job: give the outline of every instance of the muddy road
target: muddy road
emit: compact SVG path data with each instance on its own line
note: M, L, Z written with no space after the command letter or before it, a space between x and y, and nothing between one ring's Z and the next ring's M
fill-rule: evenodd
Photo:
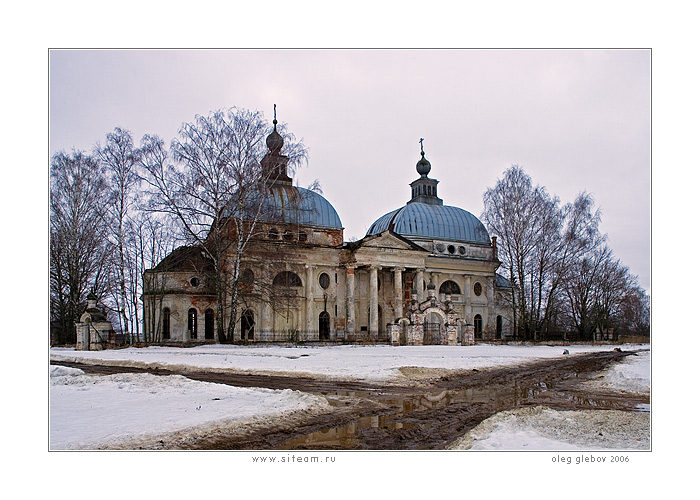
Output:
M79 368L90 374L103 375L128 372L161 375L182 375L194 380L239 386L297 390L324 396L332 406L328 411L297 412L288 418L220 429L207 433L178 433L149 442L125 447L144 449L232 450L237 449L259 450L290 449L326 450L341 449L375 450L442 449L495 413L522 407L542 405L559 410L611 409L633 411L638 404L649 403L649 396L590 389L584 384L614 363L622 361L626 356L635 355L635 351L612 351L562 356L558 358L532 361L516 366L464 371L445 371L433 378L419 378L409 385L384 385L358 381L337 381L317 378L214 372L198 370L177 371L62 362L54 363ZM405 374L410 380L413 369L406 369Z

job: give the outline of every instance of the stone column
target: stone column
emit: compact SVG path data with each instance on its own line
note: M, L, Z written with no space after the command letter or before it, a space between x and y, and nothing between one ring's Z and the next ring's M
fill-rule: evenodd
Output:
M403 317L403 281L402 272L405 268L394 268L394 301L395 319Z
M355 266L347 266L346 273L346 338L352 338L355 334L355 301L354 297L355 287Z
M471 298L471 279L469 275L464 275L464 318L467 324L473 325L472 311Z
M424 300L424 269L419 268L417 271L416 288L419 303Z
M264 289L262 296L261 317L261 324L260 339L269 341L274 340L272 330L273 326L272 310L270 293L269 289ZM263 272L263 282L269 284L271 281L269 270L265 269Z
M370 269L369 281L370 295L370 307L369 328L370 338L373 340L377 340L379 331L378 326L378 266L371 266Z
M494 338L495 336L496 321L495 316L495 302L494 298L495 284L495 278L489 278L486 283L487 311L487 317L486 324L484 330L489 332L489 336L493 335Z
M315 266L306 265L306 293L305 291L306 299L306 325L304 339L307 340L318 340L318 332L314 333L317 330L314 327L314 319L313 277L313 270Z

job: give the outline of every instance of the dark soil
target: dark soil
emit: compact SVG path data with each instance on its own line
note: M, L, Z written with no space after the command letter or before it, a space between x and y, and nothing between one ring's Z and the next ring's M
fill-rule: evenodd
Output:
M381 385L356 381L337 381L311 377L262 375L197 370L177 371L63 362L53 363L79 368L90 374L103 375L128 372L167 375L179 374L195 380L239 386L297 390L326 396L332 406L331 410L323 412L301 412L271 423L267 421L194 435L175 435L137 446L144 449L243 449L254 450L289 449L354 449L377 450L443 449L494 413L521 407L541 405L560 410L603 409L634 410L639 403L649 403L649 396L587 389L581 385L609 366L636 352L612 351L562 356L558 358L534 361L511 367L464 371L446 371L444 376L423 382L418 386Z

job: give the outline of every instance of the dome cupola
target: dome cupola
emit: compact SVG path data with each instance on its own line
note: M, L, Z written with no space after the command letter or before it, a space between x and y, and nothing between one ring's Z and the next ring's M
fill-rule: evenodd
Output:
M425 157L423 146L424 139L421 139L421 158L416 165L416 170L421 176L410 184L412 192L411 198L405 206L388 213L378 219L371 225L367 235L376 235L389 230L413 240L436 240L471 243L489 243L490 239L486 229L479 219L469 212L458 207L443 205L443 200L437 197L437 188L438 180L432 179L427 176L431 169L431 164Z

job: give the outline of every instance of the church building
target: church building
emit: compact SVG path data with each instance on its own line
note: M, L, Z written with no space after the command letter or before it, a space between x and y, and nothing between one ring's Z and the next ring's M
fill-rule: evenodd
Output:
M288 159L281 154L283 139L277 132L276 127L267 139L268 153L260 164L267 175L264 205L269 208L257 222L259 229L243 255L240 270L240 301L235 340L248 342L387 343L395 345L472 345L475 341L512 338L513 312L509 282L496 272L499 266L496 237L492 238L477 217L461 208L444 205L438 194L438 180L430 178L431 166L421 145L420 158L415 167L419 176L411 185L407 204L377 218L360 241L344 242L342 221L330 202L314 191L294 186L286 167ZM215 342L216 295L210 280L212 267L199 247L180 247L144 275L144 325L165 342L184 343Z

